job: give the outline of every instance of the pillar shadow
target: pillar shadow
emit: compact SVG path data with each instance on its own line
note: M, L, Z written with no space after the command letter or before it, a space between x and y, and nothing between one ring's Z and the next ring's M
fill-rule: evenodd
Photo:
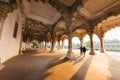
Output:
M92 60L93 56L89 56L87 60L85 62L78 70L71 78L70 80L84 80L90 65Z
M85 56L80 56L78 57L74 60L74 64L72 65L74 65L82 61Z
M61 54L49 56L50 55L44 55L34 56L34 54L26 54L22 55L19 55L15 57L4 63L3 62L4 68L0 70L0 80L44 80L45 73L47 77L48 76L52 74L53 73L50 73L46 74L45 71L49 68L50 64L51 63L57 59L61 58L62 57L64 56ZM54 64L55 65L62 63L64 61L61 61Z
M49 68L51 68L58 65L65 63L66 62L70 60L64 58L63 59L57 60L57 61L52 63Z
M105 56L108 58L109 62L109 68L108 68L111 74L111 77L107 77L109 78L106 80L119 80L120 76L120 59L118 60L107 54ZM118 57L116 56L116 58L120 58Z
M48 67L46 71L49 69L50 69L56 66L64 63L70 60L64 58L63 59L59 59L55 62L51 63L49 67ZM54 73L52 72L48 72L46 73L45 71L44 75L43 80L47 77L48 77L52 74Z

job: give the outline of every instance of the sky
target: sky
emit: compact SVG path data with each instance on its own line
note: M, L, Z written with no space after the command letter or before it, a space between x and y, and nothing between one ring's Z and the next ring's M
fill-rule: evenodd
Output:
M105 34L105 39L109 40L113 39L117 39L120 40L120 27L118 27L109 31Z
M109 40L116 39L120 40L120 27L119 27L112 29L106 33L104 39ZM98 35L94 35L93 38L94 41L99 41L98 37L96 36ZM89 41L89 36L87 35L86 37L85 35L84 42Z
M120 40L120 27L119 27L112 29L106 33L104 39L109 40L116 39ZM76 43L80 43L79 38L75 37L72 39L72 42ZM84 39L84 42L86 42L90 40L88 35L86 35ZM96 34L95 36L94 34L93 39L95 41L99 41L99 40ZM65 44L69 43L67 41L67 40L65 40Z

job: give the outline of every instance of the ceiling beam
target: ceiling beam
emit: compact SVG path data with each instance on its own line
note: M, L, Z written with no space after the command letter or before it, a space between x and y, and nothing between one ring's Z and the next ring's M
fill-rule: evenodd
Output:
M108 10L109 11L103 12L103 14L100 18L96 19L93 21L91 21L92 25L95 26L99 23L100 23L104 20L111 16L115 16L119 14L120 14L120 5L116 6L117 7L114 6L113 8Z
M29 27L29 29L35 30L43 32L47 31L48 30L37 28L33 27L35 28L31 27Z
M6 3L7 4L16 3L16 0L0 0L2 2Z
M82 1L84 0L77 0L72 4L74 5L70 6L72 12L75 12L77 10L78 6L82 5Z
M46 31L42 32L44 31L40 30L42 31L38 30L33 29L35 30L32 29L29 29L30 34L34 33L38 33L42 35L45 34Z
M49 2L53 7L57 9L57 11L61 13L62 15L67 16L69 8L64 4L62 3L58 0L49 0Z

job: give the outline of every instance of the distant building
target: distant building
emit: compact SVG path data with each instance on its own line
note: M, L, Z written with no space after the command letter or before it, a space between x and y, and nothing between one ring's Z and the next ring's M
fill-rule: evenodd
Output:
M105 44L104 46L106 50L120 50L120 44Z
M120 43L115 43L109 44L111 43L105 43L104 46L105 50L120 50ZM99 50L100 48L100 43L98 42L94 42L94 49Z

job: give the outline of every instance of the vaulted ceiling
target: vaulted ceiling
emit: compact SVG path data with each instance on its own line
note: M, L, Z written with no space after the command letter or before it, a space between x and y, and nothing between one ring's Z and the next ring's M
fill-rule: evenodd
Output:
M72 20L73 21L69 23L73 23L73 31L76 30L76 32L80 33L81 31L76 29L87 30L85 33L95 28L95 26L103 20L112 15L115 15L120 13L120 0L20 0L20 4L22 5L22 10L26 19L26 30L27 30L29 34L26 35L37 36L38 38L47 34L45 33L52 31L50 30L55 29L57 35L61 35L66 34L67 30L66 29L66 22L65 22L68 17L70 17ZM1 1L8 4L15 1L17 0L0 0ZM16 1L19 2L18 0ZM90 25L92 26L89 26Z
M50 0L47 0L49 1L44 3L43 4L42 0L38 0L37 3L35 0L31 0L30 2L26 0L23 0L23 4L24 10L26 16L35 20L40 21L46 24L54 24L63 14L60 13L56 8L56 7L52 6L51 3L49 3ZM98 0L100 1L96 0L77 0L80 1L82 2L77 6L76 11L79 11L79 14L83 16L87 19L90 20L94 20L98 18L99 18L105 14L109 13L110 11L112 15L112 11L114 10L111 9L115 9L117 6L119 9L120 5L120 1L118 0ZM64 5L68 7L68 8L71 7L72 7L72 5L76 2L78 1L76 0L51 0L51 1L55 1L57 4L57 1L61 4L60 5L63 4ZM59 7L59 5L58 5L57 7Z

